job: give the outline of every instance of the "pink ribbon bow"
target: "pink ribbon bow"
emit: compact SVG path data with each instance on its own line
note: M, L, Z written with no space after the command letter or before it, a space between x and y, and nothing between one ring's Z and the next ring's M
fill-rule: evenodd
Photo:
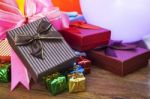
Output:
M51 0L25 0L25 11L24 13L25 15L22 14L18 8L15 0L0 0L0 39L2 39L6 37L6 32L13 29L21 26L29 22L32 22L40 18L47 16L56 29L68 28L69 26L69 17L68 19L67 15L61 13L57 7L53 7L51 2L49 1Z
M63 28L68 28L69 26L69 19L67 16L67 15L61 13L57 7L53 7L52 2L51 4L50 0L25 0L25 4L24 7L25 9L24 16L19 9L15 0L0 0L0 40L6 38L6 35L7 31L14 29L28 23L32 22L40 18L47 16L48 18L55 28L59 30ZM28 90L29 88L29 79L26 68L24 66L14 51L12 49L11 54L12 52L11 61L11 72L12 76L11 81L11 90L12 90L16 87L19 82L23 84Z

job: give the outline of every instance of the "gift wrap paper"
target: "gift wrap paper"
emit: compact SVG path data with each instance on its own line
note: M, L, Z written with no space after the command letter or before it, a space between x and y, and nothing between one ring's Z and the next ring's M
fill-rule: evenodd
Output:
M16 28L24 25L25 24L35 21L46 16L48 17L48 18L57 30L63 29L64 28L68 28L69 26L69 20L68 16L60 11L58 7L55 7L53 6L51 1L49 0L0 0L0 39L2 39L6 38L6 32Z
M46 82L47 88L52 94L52 95L56 95L64 91L64 89L65 91L67 86L66 77L65 76L58 74L54 74L52 75L51 75L46 78Z
M91 71L91 65L92 65L91 61L83 57L79 57L77 61L77 64L80 65L82 65L80 66L84 68L84 72L85 74L89 74Z
M6 83L10 81L10 64L0 64L0 82L2 82Z
M10 62L10 47L8 42L6 38L5 40L0 40L0 63L3 63Z
M88 52L87 53L88 58L90 58L94 64L94 65L109 71L120 76L126 76L126 75L135 71L148 65L148 61L150 57L150 51L146 49L138 47L133 50L119 50L113 49L113 50L116 55L116 57L114 57L106 55L105 51L104 49L96 50L92 50Z
M107 29L102 28L91 24L89 24L84 21L75 21L70 23L70 27L62 30L60 30L60 32L64 37L70 46L74 49L81 52L87 51L92 49L109 43L110 38L111 34L111 31Z
M23 63L27 68L35 82L39 81L43 78L42 77L53 73L58 71L62 71L65 70L73 64L76 58L74 51L71 49L64 39L60 40L49 40L51 41L38 40L41 44L43 47L44 55L44 59L37 58L32 56L30 52L31 50L30 44L25 46L15 46L15 42L14 41L15 35L28 35L32 36L36 34L37 34L37 28L42 20L49 22L47 18L43 18L28 24L21 27L15 29L11 31L9 31L7 37L9 42L11 46L19 57ZM55 31L57 31L53 28L52 26L52 30ZM57 33L59 34L58 31ZM60 36L62 37L61 34Z
M70 74L77 73L84 73L84 68L83 68L79 65L75 65L71 71L70 70Z
M85 91L86 87L85 89L85 82L86 78L84 77L83 73L76 73L72 74L69 74L68 77L68 81L69 93L77 92L84 91Z

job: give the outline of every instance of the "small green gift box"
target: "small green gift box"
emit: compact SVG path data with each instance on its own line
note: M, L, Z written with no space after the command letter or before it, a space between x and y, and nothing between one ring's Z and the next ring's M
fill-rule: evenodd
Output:
M67 78L59 73L55 73L57 74L53 74L45 78L47 89L53 94L51 95L56 95L66 90L67 84L66 79Z
M0 82L7 83L10 81L10 64L0 64Z

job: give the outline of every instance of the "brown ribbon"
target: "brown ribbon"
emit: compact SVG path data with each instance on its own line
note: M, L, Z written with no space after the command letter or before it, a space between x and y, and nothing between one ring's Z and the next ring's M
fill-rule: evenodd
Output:
M32 49L31 55L33 55L35 57L43 59L43 49L42 44L38 41L41 40L61 40L63 39L59 33L55 31L53 31L51 30L52 26L53 25L48 22L43 20L42 20L37 28L37 34L33 35L34 36L24 35L15 35L15 45L18 46L23 46L31 44L31 51Z

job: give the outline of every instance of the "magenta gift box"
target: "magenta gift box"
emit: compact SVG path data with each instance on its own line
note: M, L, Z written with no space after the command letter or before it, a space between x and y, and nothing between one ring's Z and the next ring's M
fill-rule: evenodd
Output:
M117 57L107 56L104 51L104 49L98 50L99 51L94 50L88 51L87 54L88 56L96 66L100 66L99 67L114 73L115 74L122 76L124 76L137 70L140 68L144 67L148 65L148 60L150 56L150 51L146 49L138 47L134 50L116 50L114 49L115 54L116 52Z

